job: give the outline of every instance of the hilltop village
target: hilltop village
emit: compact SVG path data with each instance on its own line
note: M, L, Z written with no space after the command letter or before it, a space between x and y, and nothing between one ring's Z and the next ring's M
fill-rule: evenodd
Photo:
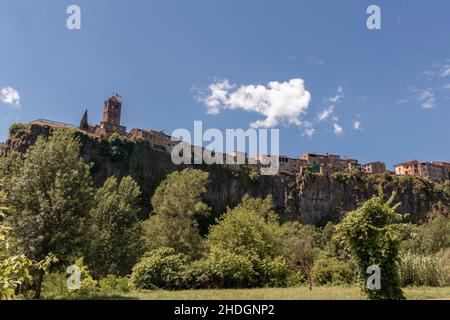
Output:
M279 169L278 174L297 176L302 176L305 170L327 176L337 172L357 170L369 174L381 174L390 172L391 174L409 176L418 176L437 181L450 180L450 162L420 162L416 160L410 161L395 165L395 172L391 172L387 170L385 165L382 161L377 161L365 164L360 164L358 160L331 154L324 154L308 153L297 158L293 158L286 156L278 156L279 164ZM122 99L120 95L116 94L108 99L104 102L103 119L99 125L93 125L88 123L88 115L86 110L79 127L42 119L31 122L34 124L46 125L52 127L67 127L77 129L99 137L103 139L109 139L114 133L129 138L142 139L150 143L153 148L162 152L170 153L175 146L181 142L162 131L140 129L134 128L129 132L121 123ZM227 159L235 161L239 158L244 160L246 165L253 166L261 166L261 162L259 158L253 159L249 158L247 154L239 152L233 152L222 156ZM235 165L229 165L230 161L224 161L224 165L234 169ZM193 152L198 147L191 146Z

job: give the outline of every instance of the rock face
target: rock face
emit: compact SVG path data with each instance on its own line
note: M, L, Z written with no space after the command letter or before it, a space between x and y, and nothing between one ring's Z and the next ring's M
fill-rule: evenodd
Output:
M361 174L341 173L330 177L311 174L298 178L287 176L260 176L246 167L238 171L231 171L218 166L203 166L198 167L209 172L210 178L204 198L213 209L213 214L204 224L212 222L226 210L227 206L232 207L239 203L246 193L254 197L264 197L271 195L282 220L296 220L323 226L328 221L338 222L346 212L356 209L358 203L369 198L378 192L380 186L388 196L395 190L398 194L398 201L402 203L400 210L403 213L410 213L413 221L421 220L434 206L448 211L450 207L450 183L436 184L418 178L396 177L388 175L378 175L368 176ZM172 164L169 154L154 149L146 141L134 141L113 136L109 141L102 140L74 131L74 135L79 139L82 145L81 156L87 162L92 164L92 174L96 185L100 186L110 175L119 177L130 175L139 183L143 192L142 204L148 214L150 207L150 198L159 184L169 173L183 168ZM13 152L25 153L36 141L39 136L48 136L54 130L48 126L30 125L23 129L11 134L2 151L2 156L7 156Z

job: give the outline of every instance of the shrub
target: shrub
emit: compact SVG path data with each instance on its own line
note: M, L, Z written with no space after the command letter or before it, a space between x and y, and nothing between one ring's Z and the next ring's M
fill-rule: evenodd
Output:
M256 275L252 263L248 257L239 255L227 250L217 248L213 248L206 258L195 262L191 264L185 278L189 284L187 285L197 288L241 288L254 286Z
M411 252L407 252L402 255L398 264L399 266L399 272L402 286L433 286L435 287L443 285L444 273L441 267L439 259L436 256L416 254Z
M289 287L297 287L301 286L305 284L307 280L306 279L300 272L294 272L290 270L286 278L286 286Z
M269 287L283 287L287 285L287 279L289 275L289 269L285 259L282 257L278 257L274 259L266 259L262 261L262 278L261 285Z
M412 251L419 254L434 254L442 250L450 247L450 219L442 216L438 216L434 217L430 217L426 223L420 226L416 226L412 225L405 229L404 241L402 243L402 248L406 251Z
M324 255L316 260L312 269L312 277L315 284L320 285L326 285L331 284L335 285L350 284L354 282L355 278L355 266L348 262L344 262L334 257L330 257Z
M436 254L436 256L439 260L442 273L441 274L441 285L444 286L449 286L450 284L450 248L449 248L442 250Z
M124 293L129 292L129 279L126 277L118 277L114 275L109 275L99 281L100 292L103 294Z
M45 299L53 299L67 297L69 296L69 290L67 286L67 275L61 272L55 272L45 276L42 287L42 293Z
M79 258L74 264L80 268L81 276L80 289L73 289L75 290L68 289L67 281L70 275L63 272L55 272L50 274L45 277L42 286L42 290L43 296L47 299L72 299L94 297L99 293L98 284L91 276L86 266L84 265L83 258Z
M9 129L9 134L10 138L20 138L24 136L27 132L27 126L23 124L17 123L14 124L13 123Z
M177 253L173 248L161 248L160 249L151 251L150 253L145 254L141 261L134 266L130 280L133 287L137 289L146 289L150 290L159 289L168 289L172 290L182 288L184 271L189 262L189 259L186 255Z
M430 219L428 223L422 226L421 230L418 235L421 243L421 249L428 253L436 253L442 249L450 248L450 219L443 217L439 216Z

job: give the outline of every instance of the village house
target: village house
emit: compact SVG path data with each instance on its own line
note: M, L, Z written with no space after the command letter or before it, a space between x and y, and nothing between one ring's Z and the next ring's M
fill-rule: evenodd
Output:
M369 174L381 174L387 172L385 164L381 162L377 161L378 162L373 162L362 165L362 172Z
M446 180L450 180L450 162L433 162L432 164L435 166L441 167L443 171L443 179Z
M133 128L128 135L128 136L133 138L142 139L150 143L154 148L162 151L171 152L174 146L175 146L180 142L171 136L164 133L164 131L158 131Z
M295 176L301 173L302 171L302 163L305 163L300 159L296 158L298 159L291 158L287 156L279 156L279 172L282 173Z
M314 153L308 153L299 158L304 161L309 168L315 173L319 173L323 175L330 175L336 172L341 171L350 171L355 169L360 171L361 167L357 160L354 159L342 158L338 155L334 155L328 154L322 155Z
M396 165L395 166L395 171L396 175L413 176L418 176L426 178L432 180L444 180L446 179L444 166L440 166L433 163L427 162L420 162L416 160L412 160L414 161L410 161Z

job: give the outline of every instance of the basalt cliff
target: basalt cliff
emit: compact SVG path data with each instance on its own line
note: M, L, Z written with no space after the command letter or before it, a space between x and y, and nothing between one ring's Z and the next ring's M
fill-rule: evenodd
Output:
M349 172L336 173L330 176L307 173L300 177L286 176L260 176L256 170L244 167L236 172L216 165L212 166L203 165L197 167L210 173L210 180L203 198L213 209L213 214L208 222L212 222L229 207L236 205L246 193L257 198L272 195L278 213L283 220L296 220L323 226L328 221L338 222L348 211L355 209L360 202L377 194L380 186L388 196L395 191L397 195L397 201L401 203L400 212L409 214L411 220L415 222L423 220L427 213L436 208L448 212L450 208L450 182L436 183L421 178L393 176L389 174L375 175L356 174ZM73 134L80 140L82 146L81 155L85 161L92 164L92 174L96 185L100 186L110 175L120 177L130 175L140 184L143 193L142 202L147 215L150 211L150 198L159 184L169 173L183 168L172 163L169 154L153 149L149 143L145 141L113 137L106 141L74 130ZM1 151L3 157L11 156L13 152L24 153L37 141L38 136L48 136L54 129L48 126L36 125L25 125L12 131Z

